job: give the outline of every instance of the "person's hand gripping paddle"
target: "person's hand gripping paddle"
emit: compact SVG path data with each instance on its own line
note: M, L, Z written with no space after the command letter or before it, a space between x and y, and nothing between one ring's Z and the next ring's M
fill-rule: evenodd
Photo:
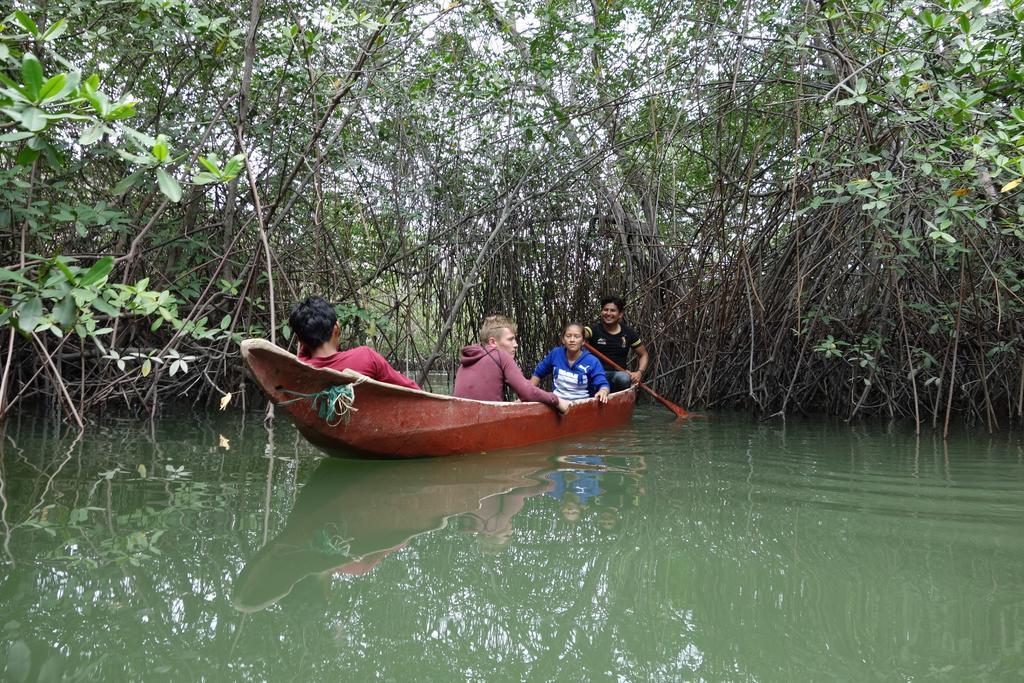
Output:
M690 413L684 409L658 394L643 382L637 384L646 391L655 399L681 418L690 417ZM628 372L594 347L589 342L585 342L584 346L604 363L616 370Z

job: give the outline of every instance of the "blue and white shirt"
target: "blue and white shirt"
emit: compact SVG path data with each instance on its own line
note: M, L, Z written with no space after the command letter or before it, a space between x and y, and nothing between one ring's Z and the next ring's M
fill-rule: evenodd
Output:
M551 374L553 378L553 393L566 400L576 400L589 398L603 387L609 387L603 367L598 359L584 348L574 364L568 362L566 350L562 345L550 351L534 370L533 375L539 379Z

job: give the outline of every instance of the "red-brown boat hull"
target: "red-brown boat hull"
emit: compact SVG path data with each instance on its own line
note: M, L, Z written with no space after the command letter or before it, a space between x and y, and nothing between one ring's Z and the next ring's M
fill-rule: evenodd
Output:
M354 384L354 410L332 427L319 417L309 400L299 400L286 406L301 433L313 443L327 450L354 449L364 456L393 458L459 455L518 447L619 425L630 420L635 404L635 393L631 390L614 393L604 405L594 399L574 402L567 414L561 415L547 405L536 403L500 403L469 400L409 389L379 382L350 371L340 372L308 366L286 351L264 340L248 340L242 343L243 357L263 391L275 402L282 403L296 398L292 392L310 394L338 384Z

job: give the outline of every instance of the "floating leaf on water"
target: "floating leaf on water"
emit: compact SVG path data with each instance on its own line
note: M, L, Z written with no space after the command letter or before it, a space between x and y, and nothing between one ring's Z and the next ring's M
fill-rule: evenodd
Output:
M228 450L230 449L229 439L222 435L218 435L218 447Z

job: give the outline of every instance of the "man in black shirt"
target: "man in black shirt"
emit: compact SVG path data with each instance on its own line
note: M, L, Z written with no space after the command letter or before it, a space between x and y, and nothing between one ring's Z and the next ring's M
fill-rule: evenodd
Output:
M602 299L600 319L591 325L584 328L584 334L595 348L623 368L627 368L628 353L631 348L637 356L637 370L633 372L616 370L612 368L606 368L606 375L611 385L612 391L619 391L639 383L648 365L649 356L636 331L622 321L624 304L622 298L611 296Z

